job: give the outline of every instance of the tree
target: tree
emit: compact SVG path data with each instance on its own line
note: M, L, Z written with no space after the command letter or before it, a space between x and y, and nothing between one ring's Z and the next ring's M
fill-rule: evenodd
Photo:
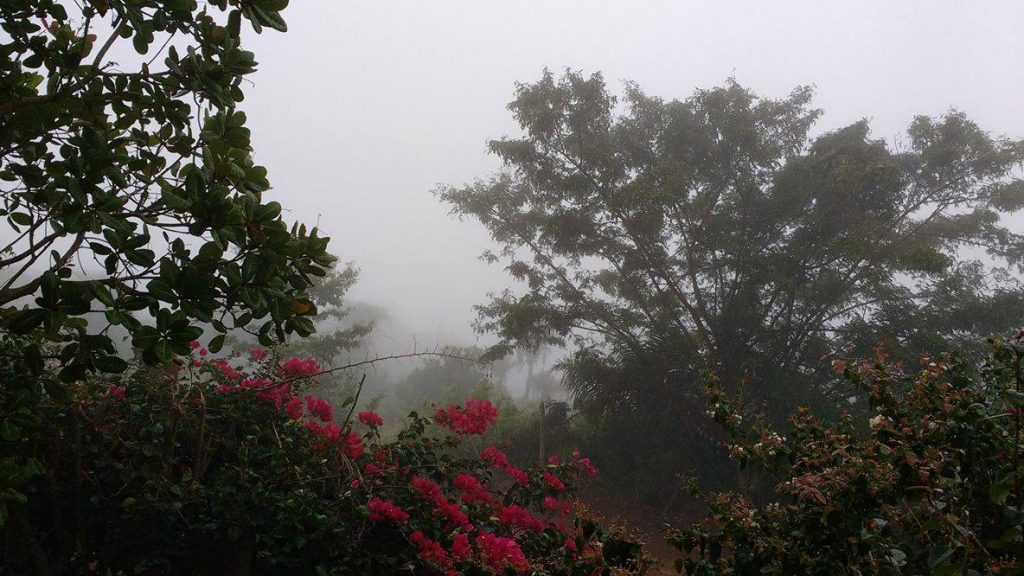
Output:
M18 334L40 329L57 347L64 380L81 378L87 371L123 371L126 362L115 354L111 326L123 327L146 361L160 364L189 351L189 342L202 335L201 321L220 333L210 344L216 350L231 327L250 330L265 344L284 339L287 333L311 334L316 307L304 292L331 264L326 238L302 225L285 225L280 204L263 200L270 187L265 168L254 163L245 115L236 105L243 100L242 81L257 68L253 54L241 48L239 34L243 17L259 33L263 27L286 30L280 15L288 0L144 1L105 0L76 3L74 11L52 0L13 0L0 5L0 20L5 36L0 48L0 206L12 232L0 256L5 277L0 286L0 301L8 329ZM42 369L43 359L38 345L24 349L32 367ZM129 40L137 55L118 47Z
M490 151L502 159L507 170L486 181L439 191L456 216L478 218L502 249L484 254L493 261L504 261L511 276L525 284L522 293L503 292L479 308L478 328L501 336L495 355L544 343L573 347L563 366L576 400L595 414L610 414L652 439L665 439L666 427L701 437L711 434L702 413L698 373L711 369L728 389L784 415L797 402L833 407L850 393L828 370L828 355L841 350L856 354L883 342L892 355L910 357L924 349L940 351L1015 327L1024 301L1018 274L1024 261L1024 240L1000 220L1024 206L1024 185L1016 172L1024 158L1024 143L989 136L960 112L913 119L905 141L892 145L871 137L867 120L813 138L810 132L821 111L811 108L812 90L800 87L783 99L761 98L732 81L679 102L647 96L635 85L627 83L621 103L608 91L601 76L568 72L559 81L548 71L538 83L520 85L509 107L525 133L489 142Z

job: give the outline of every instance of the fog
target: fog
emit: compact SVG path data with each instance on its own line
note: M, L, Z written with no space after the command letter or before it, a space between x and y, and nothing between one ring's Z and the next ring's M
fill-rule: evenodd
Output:
M286 13L290 31L283 36L271 31L245 38L261 63L244 105L252 126L257 160L268 166L274 190L267 198L283 202L292 219L318 223L332 239L331 251L362 269L351 298L380 304L409 327L472 343L472 306L508 283L504 271L476 259L489 242L484 228L476 222L457 222L431 192L439 183L460 184L490 174L501 166L486 151L486 140L516 133L517 127L506 108L517 82L537 81L544 67L603 73L611 87L630 79L651 95L684 99L696 88L714 87L731 76L760 95L777 97L804 83L816 86L816 105L826 111L816 130L822 131L870 116L875 137L895 139L915 114L938 114L956 106L992 133L1018 136L1024 132L1021 98L1024 93L1024 4L1016 1L988 2L656 2L442 1L426 2L292 2Z

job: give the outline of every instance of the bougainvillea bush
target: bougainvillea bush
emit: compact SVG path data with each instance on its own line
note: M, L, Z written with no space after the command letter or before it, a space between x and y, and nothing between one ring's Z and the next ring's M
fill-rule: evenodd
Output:
M720 494L710 496L711 513L706 520L674 534L671 540L686 555L676 563L677 572L696 574L1024 574L1022 429L1024 333L1006 342L993 341L993 352L983 367L951 357L922 360L918 371L906 371L887 362L883 353L871 361L834 361L835 368L869 395L872 414L860 419L849 416L828 427L804 410L793 416L793 428L784 435L760 425L748 426L717 385L710 386L710 414L727 428L732 438L731 453L742 466L755 466L777 478L777 501L761 507L738 495Z
M3 544L4 573L195 574L601 574L642 572L639 545L573 512L571 494L579 481L598 472L590 461L577 453L539 469L518 469L497 447L484 445L479 436L499 418L495 407L482 399L439 408L429 416L413 414L395 438L384 441L378 431L383 422L377 413L356 409L354 400L338 407L307 393L321 369L314 359L280 359L262 349L217 359L196 343L193 353L159 369L144 369L115 382L79 381L64 398L42 397L48 414L38 439L45 470L28 485L26 502L16 507Z

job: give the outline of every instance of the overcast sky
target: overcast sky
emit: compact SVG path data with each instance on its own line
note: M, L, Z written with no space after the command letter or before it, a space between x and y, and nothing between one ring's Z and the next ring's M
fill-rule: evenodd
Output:
M869 116L876 137L897 137L915 114L938 114L956 106L991 132L1024 138L1024 1L809 1L560 1L414 0L406 1L294 0L285 12L290 32L247 37L261 64L244 104L253 130L257 161L268 166L274 190L269 198L282 202L295 220L318 223L332 239L331 250L362 269L353 297L385 306L399 321L418 330L440 330L462 340L471 340L472 306L506 285L505 272L476 258L490 243L481 224L455 221L430 192L440 183L459 184L492 174L500 165L485 150L486 140L517 132L507 108L517 81L537 81L544 67L602 73L616 90L624 79L635 81L649 94L683 99L695 89L716 86L731 76L759 94L779 98L801 83L816 85L816 105L826 111L817 128L824 131Z

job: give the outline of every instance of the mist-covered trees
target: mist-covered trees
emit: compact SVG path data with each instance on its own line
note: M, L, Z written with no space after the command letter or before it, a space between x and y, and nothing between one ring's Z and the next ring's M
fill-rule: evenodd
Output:
M671 443L670 436L707 435L695 374L711 368L729 390L742 392L745 401L785 415L795 402L831 406L848 391L828 369L831 353L861 354L880 343L900 359L945 350L1015 328L1024 305L1018 274L1024 261L1024 241L1002 219L1024 206L1024 186L1017 171L1024 156L1023 143L991 136L959 112L913 119L904 139L892 144L871 137L867 120L815 136L811 132L820 111L812 108L810 89L800 87L783 99L761 98L734 82L678 100L661 100L628 83L621 100L609 93L601 76L568 72L558 80L548 71L539 82L520 85L510 108L524 134L490 142L490 150L506 163L504 173L462 188L446 187L439 193L457 215L479 219L502 249L486 256L500 262L525 288L498 294L480 308L479 328L502 337L496 353L543 343L568 344L574 350L565 362L568 384L581 404L629 433L611 437L635 445L630 436ZM638 453L623 446L613 452L619 459ZM651 458L664 459L674 450L657 449ZM658 468L682 463L656 462Z
M991 137L960 113L914 118L903 141L891 145L871 137L866 120L813 138L809 133L820 112L811 107L811 90L801 87L782 100L761 98L733 82L680 101L663 101L627 84L621 103L609 93L600 74L587 78L571 72L558 80L549 72L537 83L520 85L510 108L525 134L490 142L490 149L504 161L508 170L490 180L441 192L456 214L478 218L504 249L492 259L505 259L509 273L526 284L523 293L502 293L480 308L480 327L499 333L503 347L530 346L538 342L571 343L578 348L568 364L571 384L584 400L603 399L628 406L641 392L671 399L704 354L733 389L746 380L767 397L783 377L822 382L823 357L833 352L885 343L893 352L942 349L1010 328L1024 301L1016 274L1024 263L1024 241L999 219L1024 206L1024 184L1014 172L1024 158L1023 143Z
M267 345L288 333L310 334L315 307L304 292L314 277L324 275L332 259L325 252L327 240L303 225L285 225L280 204L263 200L269 185L265 168L253 162L245 113L238 109L245 77L256 70L254 55L240 46L239 33L243 18L258 32L265 26L285 30L280 14L287 0L194 2L118 1L63 3L46 0L14 0L0 5L0 209L10 229L0 250L0 306L12 306L34 296L27 308L7 315L7 327L19 334L41 327L58 346L64 379L80 378L89 370L121 372L126 366L113 347L108 326L123 326L148 362L164 362L189 350L189 342L201 335L200 321L223 334L232 327L249 328ZM26 352L36 370L43 368L39 347L30 346ZM224 337L215 337L211 346L216 349Z

